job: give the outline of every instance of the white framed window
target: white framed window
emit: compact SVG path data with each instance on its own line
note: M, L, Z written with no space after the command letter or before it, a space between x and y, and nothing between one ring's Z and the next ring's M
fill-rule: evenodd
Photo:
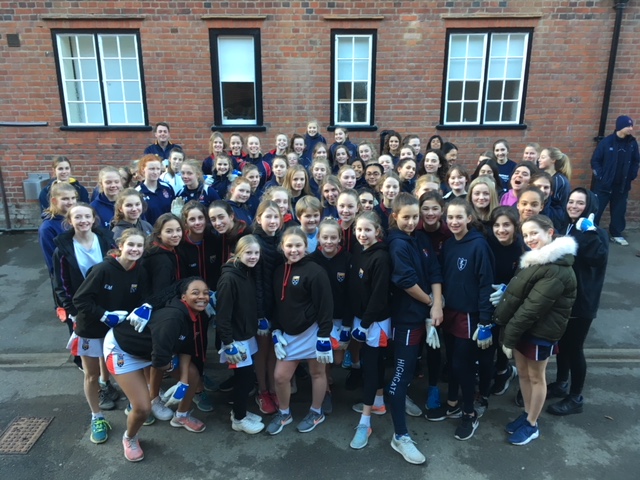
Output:
M215 125L220 126L253 126L262 124L262 102L260 54L260 33L257 29L229 30L212 30L210 35L214 97L214 109Z
M376 31L349 31L335 30L331 32L333 37L332 52L332 112L331 121L332 125L353 126L373 126L374 108L373 104L375 77Z
M147 122L143 86L139 40L138 34L128 32L90 33L60 32L54 34L65 121L66 126L114 126L118 127L137 126L145 126Z
M523 123L526 76L529 59L530 42L532 35L530 31L478 32L480 33L450 32L448 38L442 124L451 126L484 125L495 125L499 126L518 125Z

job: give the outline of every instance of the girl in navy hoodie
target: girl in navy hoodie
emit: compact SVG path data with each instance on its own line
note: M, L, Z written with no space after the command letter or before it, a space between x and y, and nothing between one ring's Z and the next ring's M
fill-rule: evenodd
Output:
M461 418L461 422L455 433L455 439L464 440L471 438L478 426L478 415L474 407L476 362L480 362L480 382L479 389L482 396L488 397L492 375L494 346L482 351L473 336L480 335L480 328L490 328L493 309L489 297L494 291L491 286L494 280L494 258L486 240L475 225L472 206L467 202L460 198L452 200L447 206L446 215L448 227L454 237L444 243L443 257L444 296L446 300L443 325L448 361L451 366L447 404L440 417L428 418L433 421L442 420L446 418ZM462 406L458 405L458 392L461 388L463 400Z
M94 208L97 213L103 228L110 229L110 224L114 216L115 201L122 188L122 180L118 169L114 167L105 167L100 170L98 179L99 189L99 195L90 205Z
M39 241L50 277L53 278L53 254L56 248L54 240L59 234L66 230L64 223L64 219L69 209L76 204L78 195L76 189L69 183L63 182L54 184L50 190L50 204L43 214L43 221L38 231Z
M319 133L319 122L315 120L312 120L307 123L307 129L306 133L304 137L305 147L305 157L314 159L312 154L315 150L316 145L320 143L326 145L327 143L326 139Z
M390 259L386 244L382 241L383 233L378 215L373 212L363 212L357 218L355 224L356 238L361 247L361 251L353 255L350 267L348 288L351 312L354 316L351 334L357 345L362 347L357 358L353 356L353 363L350 375L360 375L363 381L363 402L352 406L353 410L362 414L350 445L352 449L361 449L365 447L372 432L371 425L371 414L382 415L386 413L383 396L384 378L384 368L383 349L387 347L391 334L391 326L389 300Z
M43 188L39 195L40 206L43 213L49 208L51 195L50 191L53 186L58 183L67 183L73 186L77 193L76 196L79 201L89 203L89 196L86 188L79 183L75 178L71 177L71 164L69 160L66 156L55 156L52 163L54 178L48 185Z
M349 134L347 129L343 127L336 127L334 131L334 137L335 141L330 147L330 158L336 163L336 151L338 147L343 146L347 149L348 159L355 159L358 155L358 150L356 145L351 142L349 138Z
M184 203L194 200L200 202L207 208L211 202L220 199L217 190L211 186L205 183L203 174L199 163L194 160L186 160L181 167L181 176L185 186L175 196L183 199Z
M226 198L229 186L235 177L231 171L231 158L225 154L221 154L216 157L213 174L213 182L211 186L218 194L219 198Z
M248 204L248 202L251 197L251 183L247 178L239 177L232 182L227 195L227 202L232 209L234 213L235 218L244 222L249 226L253 221L253 216L250 211Z
M414 232L418 225L420 216L418 199L409 194L403 192L394 200L388 240L392 269L391 280L393 287L393 297L391 318L395 359L395 371L389 390L395 434L392 445L395 450L400 452L409 463L422 463L426 460L410 440L406 424L405 413L408 386L412 378L422 342L426 339L427 319L432 319L431 328L437 327L443 320L442 301L442 276L437 258L429 243L420 244Z

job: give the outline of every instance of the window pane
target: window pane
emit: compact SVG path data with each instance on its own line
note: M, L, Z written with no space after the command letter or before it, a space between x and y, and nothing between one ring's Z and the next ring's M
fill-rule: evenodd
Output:
M367 59L369 58L369 45L370 37L356 37L354 40L354 58Z
M126 104L127 122L129 124L144 124L144 118L143 113L142 104L138 103L134 104L129 103Z
M460 81L453 81L449 83L448 95L447 100L462 100L462 95L464 82Z
M469 35L468 57L475 57L484 58L485 40L486 35Z
M79 67L79 61L70 59L66 59L62 61L63 69L63 74L65 79L76 79L80 78Z
M465 89L464 100L471 100L478 101L480 98L480 82L466 82Z
M60 35L58 38L58 44L61 57L68 57L75 56L71 53L75 50L75 38L68 35Z
M83 82L85 101L101 102L100 90L100 86L98 82L94 81L95 82Z
M474 59L468 61L467 66L466 78L473 80L479 80L482 78L483 70L483 63L481 59Z
M354 104L353 109L354 117L352 122L365 123L368 121L367 118L367 105L365 104Z
M136 82L124 82L124 95L126 101L131 101L140 102L141 98L140 85Z
M450 58L465 58L467 54L467 35L451 35L450 40Z
M98 80L98 75L97 64L95 60L81 60L80 63L81 74L81 78L85 80Z
M517 102L504 102L503 105L502 121L507 122L517 122Z
M505 82L505 87L504 96L505 100L519 100L520 81L515 81L511 80Z
M135 36L131 35L123 35L119 36L120 44L120 58L137 58L137 51L135 43Z
M487 102L486 106L485 117L485 122L500 122L500 102Z
M121 76L120 61L118 60L104 60L104 74L106 79L114 79L119 80L123 77Z
M123 101L124 99L122 88L122 84L119 82L106 82L107 90L107 97L109 102L118 101Z
M447 103L447 112L445 121L448 122L456 123L460 122L461 110L461 103Z
M80 35L77 37L79 45L79 57L95 57L95 50L94 45L93 36L84 35Z
M124 104L120 103L111 103L108 105L109 113L109 120L110 124L125 124L126 122Z
M504 82L500 81L493 80L488 82L487 97L488 100L502 100L502 88Z
M223 118L229 120L235 120L239 119L248 120L255 120L255 106L254 83L244 82L225 82L221 84L222 94Z
M102 53L103 57L118 58L119 56L117 41L117 36L106 35L100 37L101 43Z
M338 123L351 123L351 105L349 104L339 104L338 111Z
M465 70L465 60L455 59L456 60L451 59L450 63L448 75L450 80L462 80L466 77L464 76Z
M84 104L80 103L70 103L67 110L68 116L68 120L69 124L84 124L85 122L84 108Z
M337 37L338 44L337 53L339 59L345 59L343 58L351 59L353 56L353 50L352 37Z
M253 37L218 37L218 50L219 74L221 82L240 82L253 83L255 80L255 70L254 41Z
M86 104L87 114L87 123L94 124L104 124L105 122L103 114L102 105L97 103L92 103L90 104Z
M354 62L354 80L368 80L369 68L369 64L368 60L358 60Z
M83 101L82 86L82 82L70 81L65 82L67 101Z
M478 119L477 114L478 116L478 104L476 103L465 102L463 112L463 122L477 123Z
M354 94L353 96L354 100L367 100L367 82L355 82L354 85Z
M512 58L507 61L507 69L506 78L513 78L517 79L521 78L523 60L518 58Z
M494 57L507 57L507 49L508 35L498 34L492 35L491 56Z
M352 68L353 66L352 61L348 60L338 60L338 80L353 80L353 75Z
M508 55L512 57L515 56L524 56L525 50L525 40L527 36L526 34L514 34L510 36Z
M121 62L123 78L131 80L138 80L139 78L138 65L137 60L132 59L130 60L122 60Z
M351 82L339 82L338 85L338 100L341 101L350 101L351 99L351 86L352 86Z
M504 78L505 70L505 59L495 59L491 58L489 66L489 76L488 74L489 79L500 79Z

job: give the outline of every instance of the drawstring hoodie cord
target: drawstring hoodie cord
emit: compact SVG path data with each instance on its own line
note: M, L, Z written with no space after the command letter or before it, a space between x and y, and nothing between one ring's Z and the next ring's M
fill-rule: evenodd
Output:
M285 301L285 294L289 279L291 275L292 267L292 265L288 263L285 263L284 268L284 273L282 289L281 296L281 301Z

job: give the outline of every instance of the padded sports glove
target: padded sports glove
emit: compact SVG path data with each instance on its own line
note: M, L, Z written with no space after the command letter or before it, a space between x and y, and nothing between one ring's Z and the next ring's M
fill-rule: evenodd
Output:
M490 298L490 301L494 307L498 305L503 296L506 289L506 285L504 284L491 284L492 288L496 291L490 295L489 300Z
M142 332L146 326L150 319L152 312L152 306L146 303L141 306L135 309L128 315L127 319L137 332Z
M125 320L128 316L128 312L123 310L117 310L115 311L105 311L105 312L100 320L101 322L105 323L108 327L112 328L116 326Z
M274 349L276 356L277 360L283 360L287 355L285 348L288 344L282 333L278 328L272 332L272 338L274 345Z
M508 359L509 359L513 358L513 353L512 349L507 347L503 345L502 348L503 352Z
M426 342L428 346L434 349L440 348L440 343L439 336L431 318L426 318Z
M353 339L359 342L366 342L368 332L368 328L366 328L361 325L360 325L351 332L351 335Z
M594 221L595 216L592 212L587 218L580 218L576 223L576 228L583 232L590 231L596 231L596 226L595 228Z
M492 328L495 324L484 325L479 323L472 337L473 340L477 342L478 347L483 350L488 348L493 344Z
M319 363L325 364L329 364L333 363L333 353L331 345L331 341L329 337L318 337L316 344L316 358Z
M271 325L267 318L261 318L259 319L258 320L258 327L257 334L260 336L264 336L268 335L271 327Z
M173 406L177 406L183 398L184 398L189 387L189 385L181 382L178 382L177 384L168 389L163 398L165 406L169 407Z
M182 210L184 206L184 199L181 197L176 197L171 203L171 213L173 214L179 218L181 218Z
M227 359L227 363L235 365L239 363L247 358L246 350L239 345L235 342L230 343L232 344L222 346L218 353L220 354L225 353Z
M347 326L342 326L341 328L340 326L339 337L339 349L342 350L346 349L351 339L351 328Z

